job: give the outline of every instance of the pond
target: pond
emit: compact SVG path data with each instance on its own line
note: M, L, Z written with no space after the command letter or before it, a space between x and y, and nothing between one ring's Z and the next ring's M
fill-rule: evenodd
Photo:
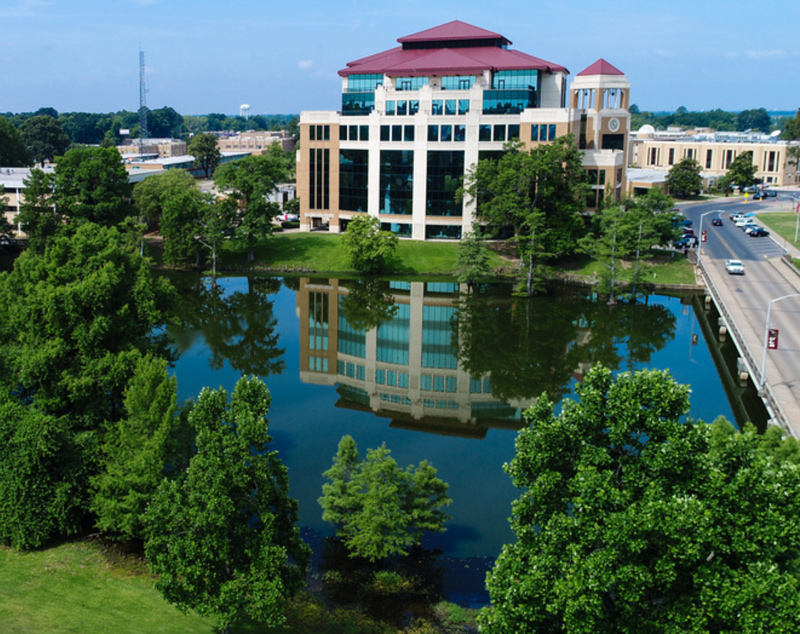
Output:
M168 329L178 356L175 366L181 400L195 397L204 386L232 389L242 373L262 376L274 397L269 419L275 447L290 473L292 495L299 501L301 522L307 535L318 537L331 534L317 502L323 482L322 472L329 468L341 436L352 435L362 455L385 442L401 467L428 459L450 487L448 532L429 539L424 546L439 549L461 570L449 578L448 598L473 605L485 600L482 577L504 544L514 539L508 523L512 502L519 494L501 468L514 456L514 443L523 410L544 392L555 402L574 395L575 384L598 362L618 371L646 368L669 369L677 381L692 386L691 417L710 421L720 415L735 419L694 311L691 296L650 295L643 303L609 306L585 288L561 287L534 299L512 298L508 285L489 286L467 296L456 283L297 278L233 277L220 279L216 289L197 275L170 275L180 294L183 326Z

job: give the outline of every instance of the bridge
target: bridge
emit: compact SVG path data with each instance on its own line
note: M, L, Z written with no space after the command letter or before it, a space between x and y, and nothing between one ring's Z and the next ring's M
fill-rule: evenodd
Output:
M721 316L721 325L725 327L740 354L742 372L747 374L759 388L759 393L770 415L770 424L778 425L791 435L800 439L800 273L786 253L790 251L799 258L800 252L791 245L783 245L772 240L745 236L725 215L723 227L712 227L709 219L703 226L708 232L708 242L702 244L702 252L698 262L698 273ZM725 268L725 260L736 258L745 263L745 275L729 275ZM778 331L775 349L767 349L767 328ZM686 217L699 216L705 209L695 207Z

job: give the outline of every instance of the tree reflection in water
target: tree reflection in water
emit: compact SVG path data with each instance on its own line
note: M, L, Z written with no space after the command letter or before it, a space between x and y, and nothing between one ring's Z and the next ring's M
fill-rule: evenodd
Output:
M237 291L229 293L222 284L214 288L206 278L184 275L170 276L181 299L175 311L183 327L170 330L171 339L181 354L193 344L197 337L202 336L210 351L209 365L213 369L220 369L227 360L231 368L242 374L251 374L263 377L282 373L285 368L284 349L279 347L278 323L273 313L274 302L268 298L280 290L281 282L280 278L262 277L247 277L247 292Z
M613 369L619 369L625 361L625 369L648 362L653 353L663 348L674 337L675 317L665 306L645 304L619 304L613 307L593 298L590 290L567 287L551 289L549 294L528 299L510 296L510 289L494 286L485 286L461 298L458 311L453 320L452 342L457 348L460 365L473 377L489 376L493 395L502 400L531 399L545 392L554 400L559 400L571 391L571 378L579 378L598 361Z

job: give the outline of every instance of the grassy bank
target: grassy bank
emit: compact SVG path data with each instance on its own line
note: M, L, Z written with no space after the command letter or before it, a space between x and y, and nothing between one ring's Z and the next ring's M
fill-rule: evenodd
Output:
M155 589L151 577L122 562L113 563L96 545L84 543L70 543L42 551L21 553L0 547L0 620L2 631L22 634L47 632L51 634L87 632L123 634L149 632L215 632L215 620L183 614L167 603Z
M339 235L320 233L293 232L276 234L256 247L254 251L255 261L247 263L246 253L230 244L226 244L221 255L220 272L239 272L252 271L341 276L358 275L351 265L341 245ZM406 277L423 276L453 276L456 272L458 242L429 242L401 240L387 274ZM666 285L695 284L692 266L681 253L667 253L640 262L640 281ZM518 262L508 256L511 250L507 243L492 244L489 264L495 278L499 277L512 278L517 271ZM550 269L554 276L565 273L573 277L584 276L590 281L603 269L603 265L584 257L575 257ZM633 263L621 263L619 273L620 283L633 282ZM159 244L154 241L152 253L157 263L161 261Z
M800 242L795 242L795 230L798 218L795 213L787 212L778 213L774 212L768 213L760 213L756 216L758 222L765 225L774 235L777 240L781 239L788 243L800 248Z
M218 633L215 619L183 614L164 600L156 590L143 562L136 557L121 554L96 541L64 543L46 550L22 553L0 546L0 631L18 634L70 634L88 632L96 634L147 634L165 632ZM358 634L364 632L379 634L429 634L433 632L474 632L476 611L463 608L444 602L432 606L429 618L400 629L369 616L359 609L327 606L320 597L303 591L291 603L287 611L287 624L273 629L251 621L231 627L231 634Z

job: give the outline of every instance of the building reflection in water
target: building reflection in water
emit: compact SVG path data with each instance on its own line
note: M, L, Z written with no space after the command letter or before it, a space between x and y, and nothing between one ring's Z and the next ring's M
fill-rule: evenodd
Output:
M340 397L337 407L369 411L391 419L390 426L450 435L483 438L489 428L518 428L522 426L521 414L535 399L499 400L492 395L490 374L471 376L460 361L453 323L466 287L453 282L382 282L382 289L373 289L371 297L359 297L360 315L352 317L348 301L356 291L363 293L363 281L302 278L297 295L297 309L300 322L300 377L303 382L335 386ZM589 330L576 325L570 339L571 347L588 337ZM573 376L582 374L588 367L580 362ZM369 319L370 310L379 314L377 319Z

